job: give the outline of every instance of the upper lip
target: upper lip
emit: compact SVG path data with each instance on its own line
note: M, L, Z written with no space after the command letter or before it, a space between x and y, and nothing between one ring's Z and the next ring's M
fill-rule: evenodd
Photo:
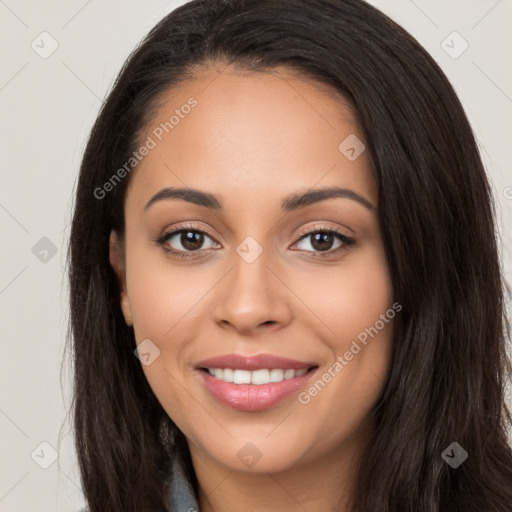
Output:
M245 356L238 354L227 354L203 360L199 362L194 366L197 368L222 368L239 369L251 371L262 369L292 369L296 370L307 369L318 366L315 362L294 360L287 358L270 354L261 354L253 356Z

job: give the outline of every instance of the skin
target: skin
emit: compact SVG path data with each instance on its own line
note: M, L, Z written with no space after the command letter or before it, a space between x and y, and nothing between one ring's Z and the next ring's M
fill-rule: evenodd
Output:
M199 103L143 160L132 174L125 201L126 238L111 234L110 261L122 284L121 304L127 323L133 325L137 343L149 338L160 350L160 355L143 370L158 400L187 438L198 480L201 511L345 511L354 481L355 466L374 427L368 414L382 393L390 365L393 321L389 321L308 404L300 404L296 395L269 409L256 412L235 411L217 402L203 386L193 366L202 359L229 353L248 355L269 353L304 361L317 361L320 377L366 328L373 325L393 304L393 292L378 220L378 191L366 150L355 161L349 161L337 147L350 133L365 141L349 106L336 92L279 68L271 73L244 73L212 65L197 71L194 79L166 93L161 108L142 140L193 96ZM185 222L208 233L193 258L183 259L171 256L153 240ZM372 210L349 198L332 198L283 214L280 201L289 194L326 186L340 186L354 191L374 206ZM218 195L223 201L223 210L212 210L180 200L163 200L143 209L154 194L168 186L188 186ZM315 228L318 223L355 239L355 244L333 253L341 243L336 237L322 249L315 249L312 236L298 237L301 228ZM235 250L248 235L255 239L264 252L250 265ZM249 469L236 455L249 442L256 446L262 457ZM165 245L185 252L179 234Z

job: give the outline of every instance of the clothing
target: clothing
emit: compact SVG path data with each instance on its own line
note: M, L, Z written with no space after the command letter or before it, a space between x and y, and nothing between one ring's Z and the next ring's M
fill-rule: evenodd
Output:
M176 457L173 462L173 479L170 492L169 499L170 510L173 512L199 512L199 506L192 488L190 486L185 477L183 467L180 461Z

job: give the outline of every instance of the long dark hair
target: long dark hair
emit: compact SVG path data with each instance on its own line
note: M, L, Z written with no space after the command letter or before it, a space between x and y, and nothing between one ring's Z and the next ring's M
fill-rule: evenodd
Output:
M74 367L73 421L83 489L90 511L117 511L166 510L173 460L178 457L195 492L197 484L185 438L156 399L133 352L135 345L133 328L126 325L120 309L119 285L109 262L109 235L112 228L124 234L123 202L129 175L104 194L96 192L129 160L163 93L190 77L197 66L217 62L251 71L266 71L279 65L338 90L355 107L379 185L379 218L396 299L403 307L396 324L390 375L381 398L373 411L377 427L367 446L358 475L353 510L368 512L422 511L429 512L511 511L512 504L512 452L508 439L512 418L505 404L505 390L512 368L505 344L510 336L498 250L492 194L471 128L453 88L434 60L405 30L363 0L194 0L174 10L154 27L125 63L92 129L80 170L69 246L70 328ZM455 441L469 454L456 470L443 460L442 453Z

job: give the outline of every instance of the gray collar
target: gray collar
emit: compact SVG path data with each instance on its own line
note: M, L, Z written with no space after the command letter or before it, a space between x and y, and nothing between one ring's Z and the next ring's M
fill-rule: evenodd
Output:
M173 478L169 498L169 502L172 512L200 512L198 504L193 490L190 486L184 474L183 467L178 457L173 460Z

